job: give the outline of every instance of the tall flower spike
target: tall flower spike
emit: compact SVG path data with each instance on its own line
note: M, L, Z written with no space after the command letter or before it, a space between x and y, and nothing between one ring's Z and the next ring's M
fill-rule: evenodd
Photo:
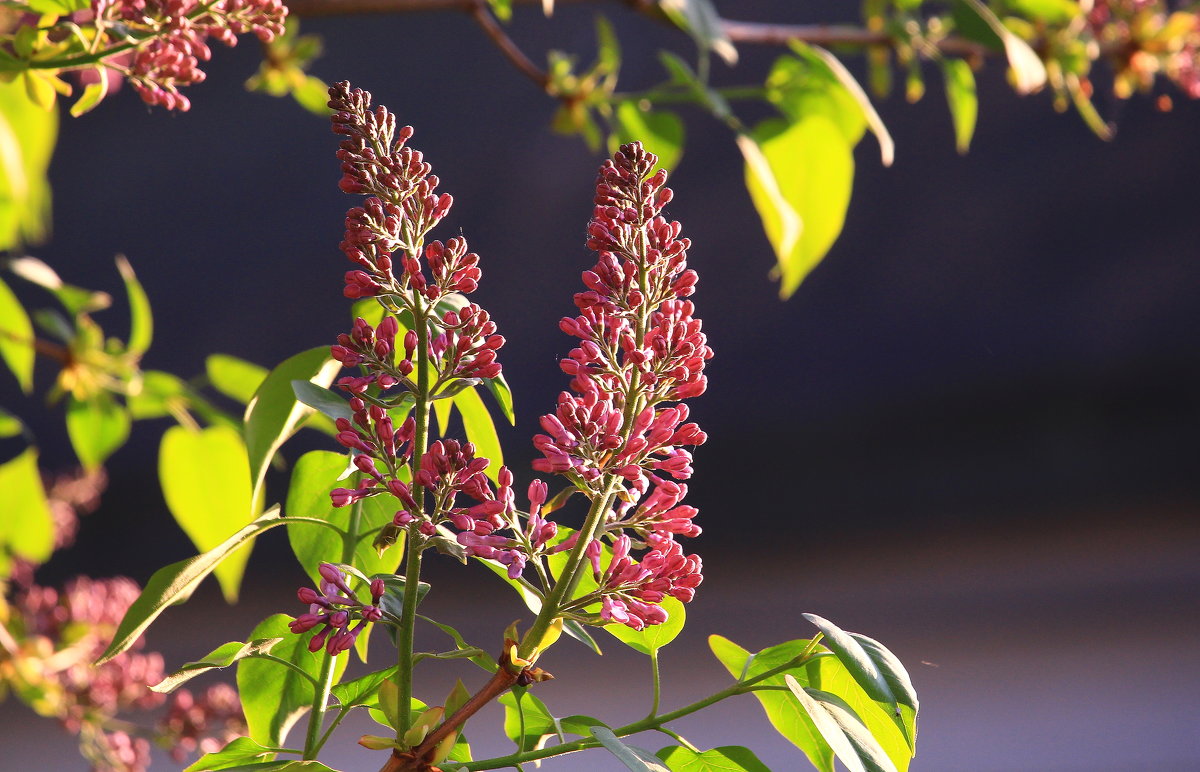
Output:
M620 506L607 514L597 536L613 543L613 556L605 568L599 539L588 545L587 553L600 583L601 621L619 621L636 629L665 621L666 613L658 604L667 594L689 602L702 578L700 559L684 555L674 537L698 535L694 507L680 504L688 489L677 481L692 476L692 454L682 446L701 445L707 437L695 423L687 423L689 412L685 404L664 405L702 394L708 385L703 370L712 353L690 300L697 282L696 272L687 267L686 253L691 241L680 237L681 227L660 215L673 196L666 183L666 171L653 171L658 159L637 143L626 145L601 167L597 180L593 216L587 230L587 246L599 253L595 266L581 275L586 289L574 296L579 315L562 319L559 328L581 341L560 365L571 378L571 391L561 393L555 412L540 419L544 432L533 439L543 457L533 462L537 471L567 476L574 484L587 486L594 501L615 482ZM637 547L650 548L639 562L629 555Z

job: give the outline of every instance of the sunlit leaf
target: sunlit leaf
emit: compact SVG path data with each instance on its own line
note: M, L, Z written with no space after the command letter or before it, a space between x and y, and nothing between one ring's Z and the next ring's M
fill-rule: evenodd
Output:
M557 731L556 720L542 701L537 697L525 691L519 696L515 690L504 693L498 700L504 707L504 732L523 752L541 747L543 737L555 735Z
M808 47L815 56L821 60L835 79L846 89L861 110L868 126L878 139L883 166L889 166L893 163L895 154L894 141L870 99L857 80L837 57L825 49L815 45ZM793 42L793 50L797 50L802 44Z
M12 552L35 563L43 563L53 551L54 527L37 463L38 454L35 448L29 447L20 454L0 465L0 490L4 504L3 514L0 518L0 544Z
M250 658L238 662L237 685L251 738L264 745L276 747L283 745L290 729L311 706L315 695L313 683L288 667L269 660ZM276 614L264 620L248 635L250 639L283 638L272 650L272 655L291 663L315 680L319 676L324 658L329 655L322 650L312 654L306 646L317 630L298 635L291 632L287 625L293 619L285 614ZM339 680L349 658L341 656L334 659L334 681Z
M855 680L842 662L835 656L823 656L809 662L804 669L808 687L836 695L850 706L893 763L898 772L907 772L914 754L913 749L896 717L895 709L886 709L871 698ZM908 716L913 716L913 712L903 709Z
M968 4L1002 41L1013 78L1015 88L1019 94L1028 94L1039 90L1045 85L1047 74L1045 66L1041 59L1028 43L1009 30L981 0L962 0Z
M117 259L117 266L125 285L131 314L130 333L127 343L127 351L138 357L150 347L153 334L153 318L148 298L134 271L126 258L120 255Z
M272 456L298 429L302 420L312 413L313 409L297 400L292 385L293 380L306 380L327 388L342 368L341 363L331 358L328 347L317 347L293 356L276 366L261 383L248 403L244 418L244 435L253 484L254 500L258 500Z
M784 675L784 681L799 703L812 719L818 730L840 760L850 772L896 772L896 768L853 710L837 696L819 690L804 688L791 674Z
M610 137L609 150L614 153L620 145L635 141L642 141L646 149L658 156L658 166L671 172L676 167L682 155L684 140L684 124L677 114L667 111L642 110L635 102L623 102L617 106L615 113L615 131Z
M851 146L856 146L867 130L867 120L861 105L844 83L840 82L828 64L807 46L794 46L792 54L779 57L774 63L765 81L766 99L792 122L816 115L823 115L835 123Z
M957 149L960 154L964 154L968 151L974 133L978 111L978 101L974 75L969 63L960 59L943 59L942 64L947 101L953 122Z
M168 509L199 551L205 552L222 543L226 536L247 522L253 515L253 503L246 449L237 431L222 425L200 430L177 426L167 430L162 441L159 458L159 475ZM214 571L227 601L236 601L241 579L252 545L248 544L225 558Z
M332 687L331 693L342 706L357 706L371 704L375 696L383 683L393 678L399 666L394 665L388 668L370 673Z
M137 389L127 396L126 401L131 417L136 420L151 419L171 415L173 407L181 407L187 404L188 387L186 383L176 375L167 372L150 370L143 372L141 378L137 383Z
M17 297L4 282L0 280L0 358L14 375L24 392L28 393L32 388L32 382L35 359L35 351L33 346L34 334L30 319ZM4 204L0 200L0 208Z
M754 691L755 695L773 727L784 737L805 753L811 763L821 772L834 772L834 752L818 731L812 719L790 695L781 691ZM731 641L719 635L709 636L710 647L717 658L736 679L744 680L785 664L802 654L811 642L804 640L796 640L765 649L754 655ZM784 682L781 674L762 680L761 685L783 686ZM798 678L807 679L800 667L792 671Z
M201 581L242 545L265 530L284 524L278 507L273 507L210 551L161 568L151 576L137 600L130 606L118 627L113 640L95 664L101 664L129 649L149 626L167 607L187 601Z
M657 755L665 761L672 772L771 772L748 748L737 746L724 746L700 752L680 746L670 746L659 751Z
M69 112L74 117L79 117L95 108L100 103L107 93L108 87L102 74L99 80L89 83L85 86L81 95L70 108Z
M101 391L82 401L69 395L66 408L66 425L72 446L82 465L90 471L101 467L109 456L124 444L128 437L131 423L129 412L110 393Z
M777 257L781 297L788 298L828 251L841 231L850 199L854 170L852 147L832 120L822 115L814 115L790 124L780 120L770 120L756 127L753 139L742 134L737 139L746 161L746 184Z
M12 414L0 407L0 438L5 438L14 437L20 435L25 432L25 427L22 421Z
M48 229L50 208L50 190L47 173L58 130L58 115L56 111L41 109L28 99L20 79L5 83L0 82L0 248L9 249L23 243L43 241Z
M686 617L685 607L682 602L671 596L666 596L660 604L669 615L666 622L656 625L648 625L641 632L619 623L605 625L604 630L635 650L648 655L673 641L683 629Z
M503 375L500 374L493 378L485 379L484 383L495 399L505 417L511 425L515 425L515 416L512 391Z
M476 456L489 459L491 463L484 472L493 482L497 482L499 472L504 463L502 449L493 420L476 388L469 388L462 391L453 398L454 404L462 419L467 440L475 446Z
M337 481L347 467L347 455L319 450L304 454L297 461L291 475L285 511L291 516L307 516L327 521L348 532L354 507L333 508L329 493L334 487L344 487L347 483ZM362 503L357 530L359 535L354 548L354 563L365 575L394 573L404 554L404 536L402 532L397 542L381 556L372 546L372 538L361 536L391 522L395 513L395 500L388 495L366 498ZM322 582L317 566L322 562L341 563L345 554L343 540L336 531L300 523L288 525L288 540L300 564L317 585Z
M321 79L311 75L306 75L303 80L292 89L291 95L300 106L312 113L319 116L328 116L332 110L328 107L328 86Z
M814 614L803 614L805 619L816 626L824 635L823 645L831 651L870 698L878 703L882 710L889 715L908 740L910 747L915 747L915 716L918 709L917 697L906 670L896 657L879 642L869 638L844 631L828 620ZM902 712L902 704L907 710Z
M212 354L205 359L206 374L212 386L221 393L242 404L247 404L268 374L266 368L226 354Z
M627 745L621 740L609 729L603 726L591 727L592 735L628 769L634 772L670 772L669 768L656 756L638 747Z
M216 770L225 770L266 758L275 756L275 750L264 746L247 737L238 737L229 743L219 751L206 754L183 770L183 772L208 772Z

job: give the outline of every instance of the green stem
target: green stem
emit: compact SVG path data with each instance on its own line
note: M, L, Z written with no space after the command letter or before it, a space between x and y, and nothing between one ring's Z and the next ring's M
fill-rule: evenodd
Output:
M418 588L422 561L423 537L415 527L409 526L407 537L405 565L405 590L401 620L396 637L398 651L397 700L395 714L398 718L397 737L401 739L410 726L412 693L413 647ZM415 395L411 469L415 478L428 444L429 434L429 410L431 401L429 373L429 332L427 312L415 298L412 312L417 339L415 368L417 373L417 391ZM413 484L412 495L420 511L411 514L419 518L424 509L424 487Z
M308 760L315 759L324 741L321 730L323 725L334 680L334 668L336 657L325 651L323 655L323 659L318 679L314 682L315 692L309 719L303 759ZM342 563L353 564L357 534L361 521L363 501L359 499L352 505L347 528L343 533ZM359 482L360 473L356 473L353 478L355 485Z
M349 713L351 708L347 706L341 706L333 720L316 745L315 751L319 752L329 739L334 731L342 721Z
M756 684L786 671L803 666L809 657L802 655L749 679L740 681L714 694L665 714L647 717L639 721L614 729L613 733L620 738L645 731L658 730L667 723L703 709L730 697L753 691ZM460 768L467 772L473 772L510 767L517 764L597 747L602 745L592 737L573 741L544 748L506 756L469 762Z
M651 648L650 653L653 686L652 707L647 717L652 718L657 714L660 705L661 689L660 672L658 652L658 648Z

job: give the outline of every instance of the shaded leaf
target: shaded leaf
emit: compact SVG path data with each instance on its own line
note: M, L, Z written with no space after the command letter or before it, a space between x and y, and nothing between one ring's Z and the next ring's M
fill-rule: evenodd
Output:
M1045 66L1036 52L1022 39L1007 28L981 0L962 0L981 18L1002 42L1006 53L1015 88L1019 94L1028 94L1039 90L1045 85L1047 74Z
M501 695L498 700L504 707L504 733L523 751L540 748L545 737L556 735L558 731L557 722L544 703L536 696L524 690L519 696L515 689ZM522 735L522 713L524 733Z
M158 683L150 686L151 690L161 693L169 693L193 678L215 669L223 669L245 658L270 652L284 638L265 638L245 642L235 641L224 644L199 660L187 663Z
M276 505L210 551L160 569L153 574L138 597L126 612L109 646L95 664L101 664L129 649L157 617L169 606L182 603L189 599L200 582L242 545L265 530L285 524Z
M245 446L238 432L226 426L213 426L199 431L176 425L166 431L161 444L159 458L159 476L168 509L199 551L206 552L221 544L226 535L235 530L253 516L253 501ZM236 600L241 579L252 545L248 544L226 556L214 571L228 602Z
M313 408L333 420L340 418L352 420L353 414L346 399L330 389L318 385L306 380L292 380L293 394L297 400Z
M722 27L720 17L711 0L657 0L659 7L674 23L689 34L701 50L711 50L723 59L730 67L738 62L737 52L728 35Z
M503 375L503 373L493 378L483 380L484 384L492 394L500 408L502 413L511 425L515 425L515 416L512 392Z

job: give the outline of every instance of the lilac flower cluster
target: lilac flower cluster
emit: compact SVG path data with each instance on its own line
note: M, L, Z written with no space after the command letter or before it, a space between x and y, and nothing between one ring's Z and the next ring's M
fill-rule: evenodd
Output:
M96 772L143 772L150 763L151 740L125 732L120 716L159 708L166 697L147 688L164 677L163 658L156 652L145 652L142 639L130 650L97 667L90 665L100 655L140 588L124 576L101 580L80 577L68 583L63 591L32 585L15 597L13 629L22 642L9 661L0 665L0 683L21 694L36 695L35 707L39 712L57 717L66 729L80 736L81 749ZM168 748L180 762L198 749L207 752L245 732L246 726L235 690L225 685L216 685L197 697L184 688L174 693L165 716L152 733L157 745Z
M331 655L336 655L348 650L353 646L359 634L367 625L383 618L383 612L379 605L385 591L385 585L382 579L373 579L370 584L371 604L365 604L358 600L356 593L348 586L346 574L335 565L323 563L318 567L323 580L320 586L320 593L308 587L299 588L297 595L300 601L309 605L309 612L298 617L288 624L292 633L301 634L323 625L322 629L311 637L308 646L310 651L315 652L323 648Z
M1117 74L1113 88L1120 97L1130 97L1135 89L1150 91L1158 74L1174 82L1189 99L1200 99L1200 16L1194 7L1162 0L1095 0L1086 14L1092 34L1112 53ZM1184 8L1173 11L1172 5Z
M667 594L689 602L702 578L700 558L684 554L674 536L696 536L701 529L692 522L698 510L682 503L692 471L692 454L684 447L702 444L706 438L679 400L702 394L706 388L705 363L713 356L689 297L694 291L698 275L685 264L690 241L680 237L681 226L662 217L662 208L673 199L663 170L653 171L657 158L638 143L626 145L601 167L596 186L595 208L588 229L588 247L599 252L596 266L582 274L587 290L574 296L579 315L562 319L560 328L581 341L561 363L574 393L562 392L555 412L540 419L543 430L533 441L543 456L533 464L541 471L565 476L596 500L616 482L618 504L605 518L598 537L585 548L598 584L603 621L618 621L636 629L665 621L666 614L658 604ZM601 539L612 539L612 557L603 565ZM636 546L649 548L639 561L630 556Z
M207 40L212 38L228 46L236 45L238 34L253 33L264 43L283 33L287 9L281 0L218 0L211 2L196 0L92 0L92 11L99 26L117 25L145 39L135 48L126 76L145 103L183 111L190 109L190 100L179 92L179 88L203 81L206 75L198 65L212 56Z

